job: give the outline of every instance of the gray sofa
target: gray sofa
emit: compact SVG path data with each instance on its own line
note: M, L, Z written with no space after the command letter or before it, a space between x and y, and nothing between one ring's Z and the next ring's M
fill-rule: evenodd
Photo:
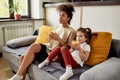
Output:
M120 80L120 75L119 77L120 71L120 40L114 39L112 39L111 48L109 53L108 58L107 60L97 65L92 67L87 65L85 65L81 68L80 66L78 69L73 69L74 74L73 77L70 78L70 80ZM24 52L25 54L25 52L30 44L35 41L35 37L33 38L29 38L31 41L32 39L32 41L28 43L23 40L27 40L25 36L24 39L23 38L15 39L12 41L8 41L9 46L7 46L3 47L3 52L2 50L3 55L7 60L11 68L14 72L17 72L19 64L19 58ZM41 69L37 69L39 68L37 67L39 62L34 62L29 66L28 71L28 76L27 74L28 78L25 80L58 80L61 75L65 72L65 68L61 67L59 63L55 62L51 62L50 65L46 66ZM18 46L19 43L23 43L21 42L25 42L24 44L26 45L22 45ZM34 35L36 35L38 32L39 31L35 31ZM27 38L28 39L29 35ZM10 43L12 42L12 44ZM14 45L13 43L14 41Z

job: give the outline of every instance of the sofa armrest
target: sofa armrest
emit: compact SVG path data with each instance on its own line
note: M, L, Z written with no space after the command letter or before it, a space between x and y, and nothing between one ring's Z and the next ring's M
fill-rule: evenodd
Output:
M120 58L120 40L116 39L112 39L110 51L108 57L108 58L115 57Z
M95 66L81 74L80 79L78 80L120 80L120 74L119 76L120 72L120 59L118 58L113 57L111 58L110 58L107 60Z
M7 46L11 48L16 48L29 45L35 41L37 37L38 36L25 36L27 37L22 37L10 40L7 42Z
M36 29L33 33L33 35L38 35L39 31L39 29Z

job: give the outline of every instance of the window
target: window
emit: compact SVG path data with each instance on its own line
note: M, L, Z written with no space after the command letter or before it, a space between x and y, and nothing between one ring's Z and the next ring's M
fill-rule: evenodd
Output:
M9 0L0 0L0 18L8 18L9 16L9 9L7 8L8 4L7 5L8 1Z
M105 0L67 0L70 2L77 2L88 1L107 1Z
M10 5L11 2L19 1L20 4L19 9L20 7L19 13L20 15L21 13L22 17L30 17L30 10L29 12L30 4L30 0L0 0L0 18L9 18L10 14L9 10L10 8L9 9Z

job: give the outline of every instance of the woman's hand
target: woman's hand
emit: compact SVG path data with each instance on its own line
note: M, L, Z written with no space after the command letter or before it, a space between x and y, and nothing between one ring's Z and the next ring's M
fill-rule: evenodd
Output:
M51 40L54 33L52 32L50 32L49 35L48 35Z
M56 33L52 33L52 38L58 41L60 39L58 35Z
M67 48L67 44L59 37L57 33L53 32L50 32L49 35L49 42L51 38L52 39L53 39L58 41L60 46L66 46Z

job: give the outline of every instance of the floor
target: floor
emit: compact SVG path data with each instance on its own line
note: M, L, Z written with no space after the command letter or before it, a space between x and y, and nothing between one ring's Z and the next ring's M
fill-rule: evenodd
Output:
M15 74L11 71L11 70L5 58L4 57L0 57L0 80L6 80L12 76Z

